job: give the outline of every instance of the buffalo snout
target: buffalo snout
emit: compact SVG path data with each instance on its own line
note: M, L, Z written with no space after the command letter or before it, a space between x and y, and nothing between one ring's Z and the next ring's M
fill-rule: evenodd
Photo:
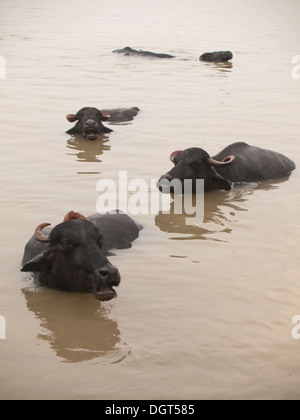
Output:
M96 121L92 119L88 119L83 125L83 136L87 138L88 140L93 141L97 139L99 132L99 125Z
M84 128L86 129L91 128L98 128L98 123L95 121L91 119L87 120L84 124Z
M159 179L157 183L157 187L160 191L160 192L168 194L173 192L171 187L170 184L172 182L173 178L171 174L169 173L165 173L167 174L162 175L160 179Z
M94 273L95 289L94 293L99 300L104 301L110 300L116 296L117 294L113 287L117 287L120 283L121 279L120 273L116 267L109 263L105 263L101 268L94 269Z
M159 181L159 183L169 182L172 181L173 178L171 174L169 173L165 173L167 174L162 175Z

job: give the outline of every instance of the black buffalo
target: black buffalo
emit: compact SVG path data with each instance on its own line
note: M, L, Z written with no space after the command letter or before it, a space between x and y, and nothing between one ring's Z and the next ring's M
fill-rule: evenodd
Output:
M149 51L139 50L135 50L130 47L127 46L126 48L114 50L113 53L120 53L125 55L126 56L141 56L153 58L174 58L174 56L169 54L161 53L154 53Z
M92 107L84 107L75 114L68 114L66 117L69 122L76 122L76 124L73 128L69 129L66 133L72 135L78 134L83 137L89 140L96 140L99 135L112 132L113 130L104 126L102 121L117 122L125 122L130 121L139 113L139 108L135 107L131 108L123 108L100 110L96 108Z
M175 56L173 55L162 53L156 53L148 51L131 49L133 48L127 46L126 48L114 50L113 53L118 53L123 54L126 56L139 56L157 58L175 58ZM213 62L226 62L232 59L233 55L231 51L216 51L214 52L206 52L199 57L200 61Z
M242 183L276 179L287 176L295 169L295 163L282 154L276 152L249 145L243 142L239 142L230 145L212 158L207 152L200 148L189 148L183 151L175 151L170 157L171 161L176 165L171 170L159 179L158 186L162 192L170 192L170 182L176 179L181 180L181 187L186 179L192 180L192 192L196 192L196 179L204 179L204 191L210 191L218 189L226 190L230 190L233 183ZM171 191L176 193L173 188Z
M199 61L214 62L226 62L232 59L233 57L233 55L231 51L218 51L214 52L208 52L201 55L199 59L201 60Z
M120 284L120 274L117 268L110 263L105 254L109 250L116 248L122 248L131 246L131 242L137 238L142 227L134 222L128 215L121 213L100 215L96 214L86 218L80 214L72 211L65 216L63 223L59 224L50 230L48 223L41 224L36 229L34 234L25 247L21 272L33 272L39 283L48 287L85 293L92 293L100 300L109 300L116 296L116 292L113 287Z

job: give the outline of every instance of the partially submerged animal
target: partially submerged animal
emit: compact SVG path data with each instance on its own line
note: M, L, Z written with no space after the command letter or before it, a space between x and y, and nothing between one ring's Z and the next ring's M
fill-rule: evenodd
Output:
M138 238L142 226L138 224L126 214L118 212L113 214L109 213L102 215L96 214L87 218L79 213L71 211L65 217L63 222L51 229L48 222L41 224L35 229L35 233L25 246L21 272L32 272L40 284L53 288L85 293L92 293L100 300L110 300L116 296L115 286L119 285L121 278L118 269L110 263L105 254L106 252L115 248L122 248L129 247L134 240Z
M148 51L131 49L133 48L127 46L126 48L114 50L113 53L119 53L125 56L140 56L154 58L175 58L175 56L173 55L162 53L156 53ZM213 62L226 62L232 59L233 55L231 51L216 51L214 52L206 52L199 57L200 61Z
M226 62L232 59L233 57L233 55L231 51L218 51L214 52L207 52L201 55L199 59L201 60L199 61L214 62Z
M69 129L66 133L72 135L78 134L83 137L89 140L96 140L101 134L108 133L112 132L113 130L103 125L102 121L115 122L127 122L133 120L138 113L140 109L136 107L128 108L121 108L101 110L93 107L84 107L75 114L68 114L66 117L69 122L76 122L76 124L73 128Z
M128 46L122 49L120 49L114 50L113 53L118 53L123 54L126 56L141 56L153 58L174 58L174 56L169 54L161 53L156 53L148 51L140 50L135 50Z
M279 153L269 150L249 145L243 142L238 142L228 146L212 158L207 152L200 148L195 147L180 151L173 152L170 157L175 166L159 179L158 186L161 191L167 193L174 192L174 187L170 189L170 183L175 180L179 180L181 184L182 190L184 193L184 180L188 179L192 180L192 192L196 192L196 183L197 179L204 179L204 191L210 191L218 189L230 190L233 183L258 182L256 181L270 180L287 176L296 168L295 163L285 156Z

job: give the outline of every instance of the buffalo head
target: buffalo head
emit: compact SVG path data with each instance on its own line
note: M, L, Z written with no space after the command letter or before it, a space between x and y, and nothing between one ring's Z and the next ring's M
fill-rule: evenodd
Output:
M104 133L108 133L113 131L102 124L102 121L106 121L110 118L110 114L93 107L86 107L83 108L75 114L68 114L66 117L69 122L76 122L76 125L74 127L67 131L67 133L72 135L77 134L89 140L97 140L98 136Z
M233 57L233 55L231 51L218 51L214 52L208 52L201 55L199 59L201 60L199 61L216 62L226 62L232 59Z
M116 291L112 288L119 285L120 281L120 275L118 269L109 262L102 250L102 241L103 237L97 227L83 216L78 213L71 212L66 215L63 223L59 224L51 230L49 234L46 234L44 228L50 225L47 223L41 224L35 229L35 234L25 248L24 264L21 271L26 272L35 272L40 283L50 287L84 293L93 293L98 299L103 301L113 299L116 295ZM28 261L26 261L26 254L29 255L36 255ZM41 251L38 255L33 249Z
M220 162L210 157L207 152L200 148L190 148L183 151L177 151L172 153L170 157L175 166L171 170L161 177L158 183L158 187L162 193L177 193L172 185L172 181L179 180L181 184L180 192L184 193L184 180L192 180L192 193L196 193L196 179L204 179L204 191L210 191L218 189L229 190L231 189L231 185L229 181L222 177L216 170L216 168L226 166L230 164L234 161L235 157L231 155L226 157Z

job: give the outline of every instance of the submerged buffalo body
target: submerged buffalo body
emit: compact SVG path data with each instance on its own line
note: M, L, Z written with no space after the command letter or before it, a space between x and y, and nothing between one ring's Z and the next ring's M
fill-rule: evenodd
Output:
M233 57L233 55L231 51L219 51L215 52L208 52L201 55L199 59L201 60L199 61L214 62L226 62L232 59Z
M114 50L113 53L118 53L122 54L126 56L139 56L157 58L175 58L175 56L173 55L162 53L156 53L148 51L131 49L133 48L127 46L126 48ZM233 55L231 51L216 51L214 52L206 52L199 57L200 61L213 62L226 62L232 59Z
M116 292L113 287L119 285L121 277L118 269L110 263L105 254L109 250L116 248L122 248L131 246L131 242L137 238L142 227L134 222L128 215L119 213L102 215L96 214L86 218L79 213L69 212L65 217L64 222L51 229L47 223L40 225L36 228L35 233L26 245L23 258L21 272L33 272L39 283L49 287L85 293L92 293L100 300L109 300L116 296Z
M154 58L174 58L174 56L172 55L167 54L163 53L155 53L148 51L139 50L135 50L130 47L124 47L126 48L114 50L113 53L118 53L123 54L126 56L142 56Z
M243 142L238 142L227 147L218 154L212 158L203 149L197 148L190 148L183 151L176 151L170 157L171 161L176 165L171 170L159 179L158 186L162 192L170 193L170 182L176 179L180 180L182 185L186 179L192 180L193 192L196 190L196 179L204 179L204 191L210 191L218 189L230 190L232 183L237 183L254 182L279 178L287 176L295 169L295 163L282 154L276 152L249 145Z
M65 133L72 135L78 134L83 137L89 140L96 140L98 136L103 134L112 132L113 130L104 126L102 122L104 121L115 122L125 122L130 121L139 113L139 108L135 107L131 108L123 108L100 110L96 108L92 107L84 107L75 114L68 114L66 117L68 121L72 123L76 122L75 126Z

